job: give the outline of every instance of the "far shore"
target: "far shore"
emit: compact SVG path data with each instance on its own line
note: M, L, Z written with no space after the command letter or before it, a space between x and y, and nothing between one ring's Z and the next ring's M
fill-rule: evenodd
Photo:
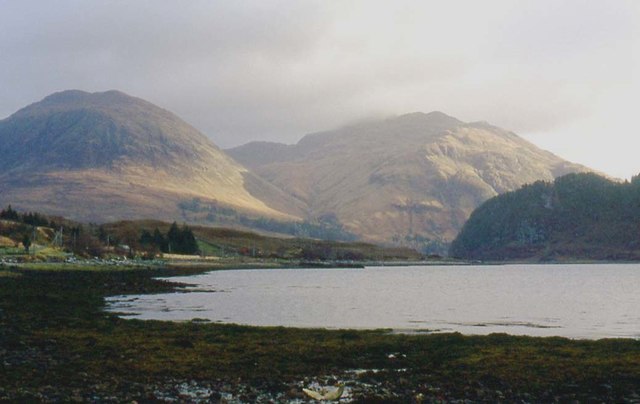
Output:
M166 268L198 270L268 269L283 268L356 268L394 266L478 266L523 265L564 265L617 264L640 264L640 261L620 260L598 260L570 258L553 261L544 260L468 261L448 258L419 260L390 260L386 261L378 260L354 261L315 261L242 257L191 256L187 255L168 254L160 258L152 260L117 258L110 258L104 259L94 258L88 259L74 258L66 261L54 260L44 260L20 262L4 258L0 260L0 269L5 268L39 269L46 270L87 270L116 269Z

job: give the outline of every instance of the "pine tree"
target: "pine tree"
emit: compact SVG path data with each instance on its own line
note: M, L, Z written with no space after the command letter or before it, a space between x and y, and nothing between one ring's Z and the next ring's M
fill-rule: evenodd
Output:
M181 234L179 230L176 222L173 222L167 234L167 250L169 253L174 252L179 252L181 245Z
M140 244L146 247L151 246L153 243L153 237L149 231L145 229L143 229L141 233L141 235L139 241Z
M0 211L0 218L12 221L19 221L20 218L18 213L14 210L13 210L11 205L8 205L7 209L5 210Z
M153 243L160 251L164 252L168 252L168 244L165 238L157 227L156 227L153 234Z
M196 254L198 251L198 245L194 235L191 229L184 224L181 233L182 248L182 252L186 254Z

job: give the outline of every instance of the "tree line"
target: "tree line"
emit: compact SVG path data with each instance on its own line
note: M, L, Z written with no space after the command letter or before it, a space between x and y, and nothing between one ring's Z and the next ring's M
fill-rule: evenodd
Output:
M51 226L51 222L45 216L35 212L28 212L21 214L14 210L10 204L7 208L0 211L0 219L12 221L22 223L33 226L44 226L55 227Z
M186 224L179 227L175 221L164 235L157 227L152 233L145 229L141 230L140 236L120 238L106 233L104 226L88 225L66 223L60 237L60 246L69 251L80 255L99 256L103 255L106 247L119 245L125 243L130 244L129 255L134 254L137 249L149 252L156 252L186 254L197 254L199 250L197 241L192 231ZM61 225L41 214L36 212L20 213L9 205L0 211L0 219L14 222L20 224L19 232L23 235L19 238L27 252L34 241L30 235L34 226L49 227L57 231L62 229ZM18 235L12 234L15 238Z
M146 249L152 249L160 251L164 253L195 254L199 252L197 241L191 229L185 223L180 229L175 221L173 222L166 234L162 234L157 227L152 233L145 229L142 232L139 241L140 245Z

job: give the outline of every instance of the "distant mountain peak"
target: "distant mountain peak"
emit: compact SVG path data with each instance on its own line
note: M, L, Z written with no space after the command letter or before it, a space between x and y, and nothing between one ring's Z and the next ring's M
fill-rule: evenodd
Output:
M440 119L453 119L457 120L457 119L440 111L432 111L427 113L419 111L415 111L417 112L412 112L404 114L397 116L401 119L406 118L419 118Z
M104 101L109 100L113 101L134 100L140 100L138 99L118 90L109 90L102 92L95 92L91 93L86 91L74 89L72 90L66 90L54 93L45 97L40 103L59 103L96 101L100 100Z
M56 111L84 110L99 109L103 111L108 110L118 110L122 112L128 109L132 112L144 112L148 113L152 111L156 114L170 114L169 112L157 106L142 99L131 96L123 92L116 90L110 90L102 92L96 92L92 93L81 90L65 90L48 95L40 101L29 105L18 111L9 118L42 115L46 115Z
M65 90L53 93L45 97L41 102L57 102L80 99L91 94L82 90L73 89L71 90Z
M371 241L418 244L432 240L451 240L474 208L490 197L540 179L547 180L569 172L587 171L585 167L572 164L534 146L512 133L485 123L466 123L439 111L415 112L376 121L369 121L333 130L307 135L293 146L253 143L227 151L239 162L253 169L264 178L305 202L311 218L333 213L351 232Z
M68 90L52 94L0 121L0 188L3 192L0 201L20 202L26 208L92 220L129 217L134 211L152 217L161 217L159 211L178 219L178 201L183 198L200 198L272 217L290 216L274 209L252 195L247 184L247 170L230 158L201 133L174 114L151 103L116 90L91 93L79 90ZM277 201L281 199L281 192L258 180L253 180L252 186L266 190L263 196ZM123 202L122 206L108 202L117 196Z
M151 103L115 90L92 93L79 90L69 90L52 94L24 108L2 122L4 147L0 144L0 151L15 150L0 165L5 168L18 166L35 170L55 167L68 169L113 167L117 161L125 158L142 163L166 166L185 158L197 161L206 154L205 150L215 146L194 128L175 115Z
M457 125L465 123L456 118L439 111L433 111L428 113L420 112L414 112L401 115L395 118L395 120L400 121L413 121L422 123L427 124L434 124Z

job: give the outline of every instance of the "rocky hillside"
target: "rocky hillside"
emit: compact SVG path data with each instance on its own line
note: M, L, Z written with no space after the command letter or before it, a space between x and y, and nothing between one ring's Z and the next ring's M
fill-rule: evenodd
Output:
M269 143L251 143L226 152L262 177L304 203L307 217L335 216L350 231L370 241L420 245L451 241L474 209L489 198L538 180L551 180L566 173L588 171L585 167L571 163L537 147L514 134L483 122L466 123L439 112L409 114L386 120L354 125L331 131L307 135L296 145Z
M640 259L640 179L636 177L631 183L615 182L591 173L566 175L551 182L538 182L488 200L475 211L451 246L451 254L456 257L468 259L495 260L522 259L555 260L577 259L628 260Z
M91 94L81 91L63 91L22 109L0 123L0 205L12 204L19 209L62 215L78 220L99 221L132 218L182 219L179 204L194 198L240 211L283 220L295 219L300 212L288 196L272 185L254 176L228 156L194 128L170 112L143 100L115 91Z

